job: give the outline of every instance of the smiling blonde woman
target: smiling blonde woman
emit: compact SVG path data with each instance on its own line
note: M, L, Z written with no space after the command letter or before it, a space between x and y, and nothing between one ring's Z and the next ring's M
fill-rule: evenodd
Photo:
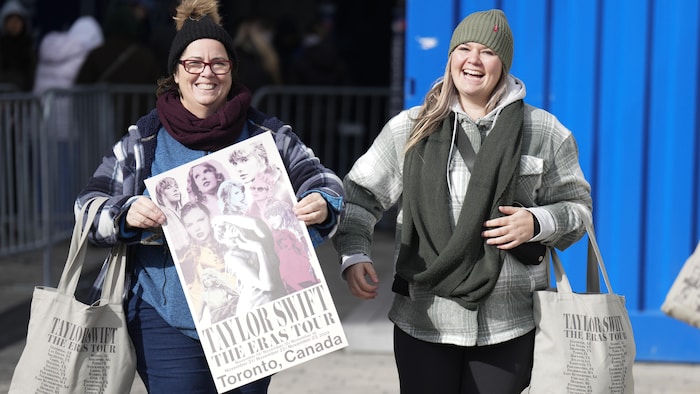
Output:
M529 383L534 343L532 291L547 287L544 245L564 249L580 238L586 231L574 205L591 206L590 188L580 168L575 138L553 115L525 103L525 84L510 73L513 56L513 35L502 10L488 10L470 14L453 30L444 75L427 94L422 105L401 112L388 122L367 152L357 161L344 180L347 197L345 212L334 243L341 256L341 268L352 294L365 300L376 297L379 280L370 257L372 231L383 212L399 202L396 271L393 283L394 299L388 318L394 323L394 349L402 394L520 393Z

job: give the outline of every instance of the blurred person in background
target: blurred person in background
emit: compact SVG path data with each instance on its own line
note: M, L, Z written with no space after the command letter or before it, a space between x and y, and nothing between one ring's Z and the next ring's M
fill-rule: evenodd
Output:
M332 13L329 15L323 15L316 18L307 26L300 47L292 60L290 78L284 83L294 85L337 86L346 85L350 82L347 67L338 50L338 46L334 39L334 25Z
M37 61L35 41L31 28L29 14L25 7L19 1L11 0L4 4L0 12L0 85L4 85L3 90L12 90L31 91L34 83L34 75Z
M89 52L76 77L75 84L151 85L155 86L160 75L159 69L155 56L150 48L142 44L140 35L144 29L147 8L141 4L136 2L129 4L123 0L110 6L109 10L103 25L104 41L101 45ZM119 138L124 134L126 126L133 121L132 111L141 116L151 110L148 101L126 94L120 106L114 105L114 114L119 126L114 127L115 138Z
M102 28L95 18L91 16L82 16L74 21L70 28L66 31L52 31L45 35L39 46L39 59L35 78L33 92L39 95L52 88L68 88L74 86L78 72L90 52L104 42Z
M237 31L234 42L240 61L239 75L242 82L254 93L261 87L267 85L276 85L282 83L282 73L280 69L280 60L277 52L273 44L274 28L268 21L260 18L253 18L242 21Z
M90 52L79 70L75 83L80 84L106 83L115 84L142 84L155 85L160 74L155 57L152 51L140 42L141 25L145 16L146 8L139 4L116 3L110 9L103 24L104 42Z

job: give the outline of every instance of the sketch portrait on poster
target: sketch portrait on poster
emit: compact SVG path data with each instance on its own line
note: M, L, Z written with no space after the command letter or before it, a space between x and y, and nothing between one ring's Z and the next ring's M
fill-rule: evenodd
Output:
M292 209L296 197L273 139L268 131L146 180L147 191L166 214L167 222L163 227L213 377L220 393L227 391L347 346L347 340L304 223L296 219Z

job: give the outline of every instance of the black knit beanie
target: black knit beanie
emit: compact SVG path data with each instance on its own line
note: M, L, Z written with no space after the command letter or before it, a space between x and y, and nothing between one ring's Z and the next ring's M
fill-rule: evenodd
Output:
M238 63L237 56L234 47L234 43L232 38L224 28L213 20L209 15L205 15L198 19L188 18L176 35L172 42L168 58L168 73L173 74L177 63L180 59L180 57L188 45L195 40L207 38L216 40L222 43L228 53L229 58L232 62L235 70Z

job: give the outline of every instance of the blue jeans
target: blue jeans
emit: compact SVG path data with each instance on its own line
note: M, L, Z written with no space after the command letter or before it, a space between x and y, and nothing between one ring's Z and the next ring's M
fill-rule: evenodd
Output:
M153 307L138 297L132 294L127 307L128 329L136 351L138 373L150 394L171 394L176 393L199 394L217 394L215 384L209 370L204 352L199 341L182 334L179 330L167 324L160 316ZM266 394L272 377L264 378L228 392L226 394Z

